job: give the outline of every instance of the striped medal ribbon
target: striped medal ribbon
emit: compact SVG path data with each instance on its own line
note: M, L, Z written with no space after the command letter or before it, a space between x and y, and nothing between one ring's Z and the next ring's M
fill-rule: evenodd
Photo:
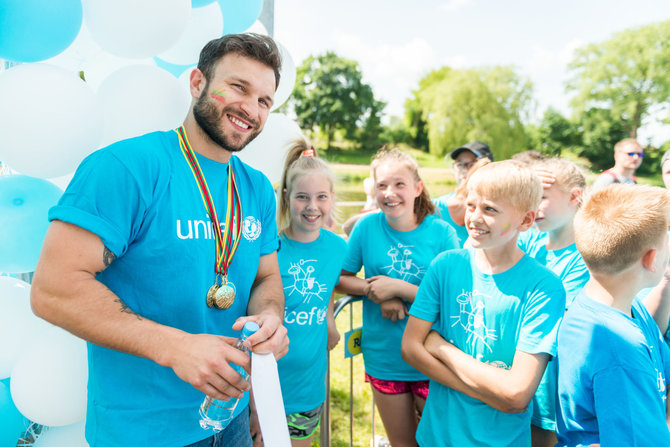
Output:
M230 162L228 166L227 202L225 228L222 230L211 194L194 152L191 147L185 130L182 126L174 130L178 134L180 149L195 178L200 194L213 226L215 238L215 266L216 276L215 283L209 289L206 296L206 302L209 307L224 309L229 308L234 302L236 290L234 284L228 280L228 270L238 246L242 230L242 210L241 201L233 168Z

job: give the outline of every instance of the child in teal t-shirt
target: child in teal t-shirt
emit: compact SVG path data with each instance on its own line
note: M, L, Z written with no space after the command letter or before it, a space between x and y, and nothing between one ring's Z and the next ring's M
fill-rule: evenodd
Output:
M555 273L561 280L566 291L566 307L570 306L575 297L589 279L589 274L575 243L573 220L581 202L586 183L583 174L573 162L563 159L553 158L533 163L532 168L543 181L543 194L535 220L536 230L532 229L519 236L519 246L522 250ZM552 358L549 362L541 382L533 399L533 415L531 421L532 447L553 447L557 441L555 436L557 377L556 361Z
M363 217L354 228L348 243L348 249L338 290L353 295L366 297L363 301L363 320L362 349L367 380L371 383L373 394L391 445L408 445L414 442L417 423L417 411L421 411L428 392L427 378L403 360L400 353L400 343L407 319L408 310L429 264L440 252L459 247L454 230L443 221L434 216L434 207L420 179L416 161L406 154L396 150L379 152L372 164L378 206L382 212ZM365 279L354 276L363 267L365 271Z
M667 424L667 402L670 379L670 353L653 318L635 297L641 289L656 285L667 270L669 254L667 230L670 216L670 193L666 190L645 185L610 185L592 193L574 218L576 244L590 272L590 278L565 315L558 334L558 391L557 428L558 446L600 445L605 446L670 446L670 431Z
M417 441L420 445L443 446L477 445L530 446L530 404L550 356L556 352L556 333L565 305L565 292L559 279L517 247L518 234L529 229L533 223L542 192L540 180L531 170L515 161L502 161L482 167L469 178L465 220L472 248L442 253L431 265L418 291L402 341L403 358L431 378L430 391L417 433Z
M284 322L290 342L289 352L278 361L278 369L289 432L294 447L311 445L311 439L319 423L326 394L325 380L327 371L327 349L332 349L339 339L333 316L332 296L334 287L338 283L347 243L339 236L324 228L333 221L334 209L334 176L326 162L316 156L316 151L303 138L294 142L287 153L285 169L277 192L278 200L277 220L280 239L280 245L277 255L285 295L285 311Z

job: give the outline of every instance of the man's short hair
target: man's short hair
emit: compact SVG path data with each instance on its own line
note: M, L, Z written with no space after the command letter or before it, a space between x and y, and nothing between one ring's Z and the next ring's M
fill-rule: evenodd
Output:
M511 160L493 162L481 167L469 177L467 187L468 191L474 191L482 196L491 200L505 199L510 201L514 208L523 213L531 210L536 211L542 198L542 185L538 176L522 163Z
M590 271L612 275L624 271L638 261L650 249L657 248L667 230L670 217L670 192L663 188L644 185L614 184L595 191L586 201L576 215L574 221L576 245Z
M281 56L278 47L272 38L263 35L252 33L245 33L241 34L229 34L219 38L212 40L205 45L201 51L197 67L201 71L208 82L213 77L215 64L227 54L231 53L250 58L260 62L273 69L275 75L276 83L275 89L279 85L281 64Z
M614 147L614 151L618 151L631 144L635 144L637 146L641 146L635 138L626 138L616 143Z

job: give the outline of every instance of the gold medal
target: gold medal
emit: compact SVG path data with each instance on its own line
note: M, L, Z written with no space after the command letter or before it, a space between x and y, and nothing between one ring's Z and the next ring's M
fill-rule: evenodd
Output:
M209 289L206 296L206 302L209 307L214 308L219 307L216 304L215 299L215 295L219 287L216 283L209 288Z
M216 290L214 297L214 301L217 308L222 309L227 309L233 304L235 297L235 289L233 283L225 283Z

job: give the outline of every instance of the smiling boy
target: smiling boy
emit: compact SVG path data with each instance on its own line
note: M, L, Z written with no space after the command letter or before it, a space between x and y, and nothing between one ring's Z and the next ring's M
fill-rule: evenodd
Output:
M542 195L542 186L536 175L518 162L504 161L483 166L469 179L465 221L470 237L471 248L444 252L433 261L418 291L403 338L402 352L405 359L431 379L430 392L417 433L417 441L422 445L530 445L530 412L528 407L550 356L555 354L556 331L565 305L565 293L559 278L525 254L516 246L518 234L531 226Z

